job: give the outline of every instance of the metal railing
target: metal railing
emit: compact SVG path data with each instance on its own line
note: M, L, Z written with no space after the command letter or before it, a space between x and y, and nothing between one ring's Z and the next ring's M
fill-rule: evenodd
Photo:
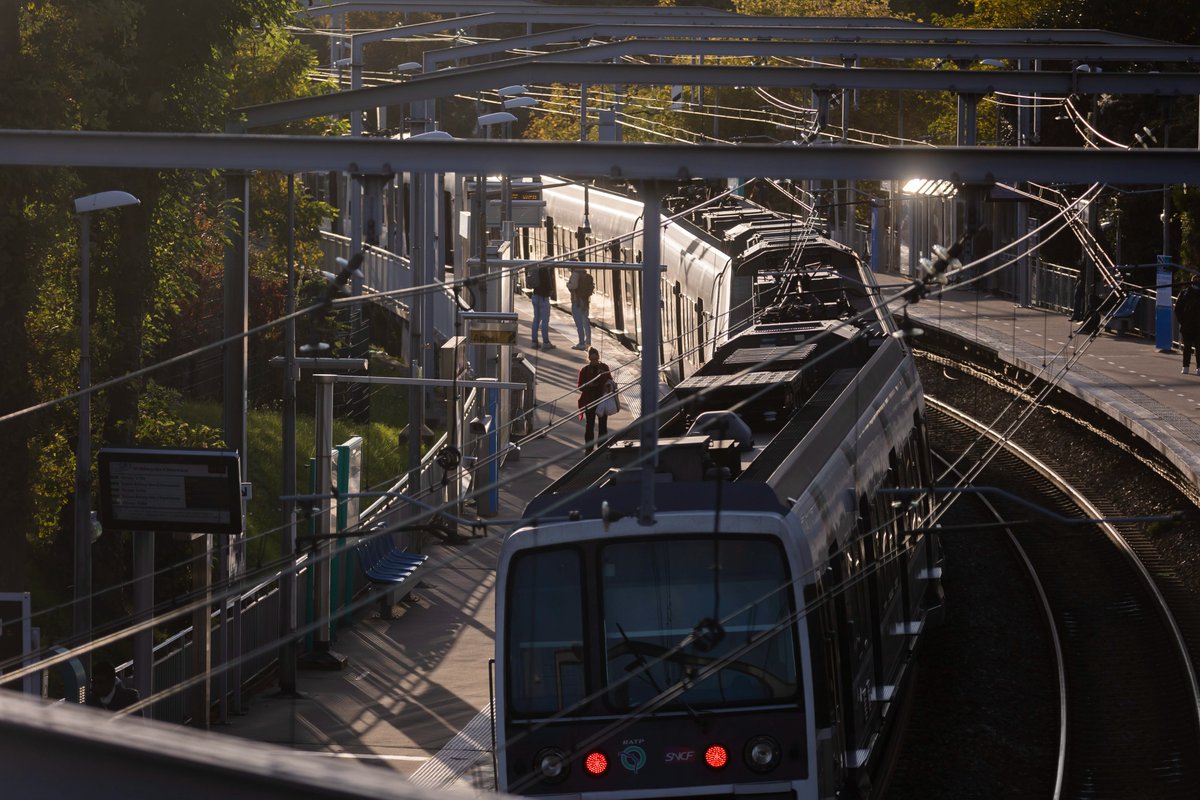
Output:
M251 654L241 662L242 689L261 681L278 662L278 649L266 646L279 643L280 621L280 574L276 573L227 603L226 611L236 602L241 602L239 654ZM189 626L157 645L153 651L153 686L156 694L185 682L194 675L193 628ZM448 441L448 434L442 434L422 459L416 491L410 493L407 474L386 490L390 494L412 496L435 505L441 477L436 458L438 449ZM345 616L349 600L358 596L370 586L356 564L347 564L346 560L355 558L353 546L336 551L332 571L336 575L353 576L350 590L331 594L331 616L336 619ZM184 724L191 718L190 692L179 692L163 698L152 705L150 716L158 720ZM390 526L398 524L396 516L403 511L403 500L398 497L382 497L362 512L359 529L364 531L381 522ZM297 583L299 587L298 616L302 628L312 621L312 603L305 598L310 572L307 567L308 554L299 554L296 560ZM210 615L213 640L221 635L221 613L218 609ZM131 660L118 666L117 671L128 684L132 678ZM478 394L472 391L463 405L473 414ZM401 534L401 545L407 548L415 547ZM214 705L219 701L214 690Z
M234 656L243 660L240 666L242 689L261 681L277 663L279 638L280 630L280 573L276 573L227 603L226 611L240 602L239 641ZM359 531L382 523L390 527L398 526L406 508L401 496L417 498L429 505L439 505L443 499L444 477L436 461L439 449L450 441L445 433L427 449L416 474L417 486L410 487L408 473L385 490L389 496L381 498L361 512ZM190 626L157 645L153 651L153 685L155 693L162 692L194 676L193 630ZM413 287L413 274L407 259L380 248L364 245L364 290L369 294ZM334 552L331 573L344 577L341 590L331 594L331 615L335 620L345 616L348 603L370 586L356 563L354 548L347 546ZM164 721L186 724L191 714L190 691L174 693L152 704L149 715ZM311 572L306 565L308 554L299 554L295 563L299 593L297 605L302 628L312 621ZM453 335L456 298L445 286L434 298L435 330ZM349 258L350 239L326 232L321 234L326 271L336 272L335 257ZM471 390L463 404L466 419L478 413L479 393ZM393 311L401 311L399 324L407 325L407 303L390 299ZM221 610L210 615L214 641L221 635ZM417 549L411 534L400 533L400 547ZM128 680L132 678L132 661L118 666L118 673ZM220 700L214 687L214 706Z

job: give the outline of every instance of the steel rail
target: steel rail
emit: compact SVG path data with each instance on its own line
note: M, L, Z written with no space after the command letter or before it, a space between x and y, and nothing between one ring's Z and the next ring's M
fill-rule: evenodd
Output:
M1183 633L1162 592L1154 579L1125 537L1109 522L1096 522L1108 538L1126 557L1157 605L1157 610L1171 632L1180 659L1187 674L1192 693L1193 712L1196 725L1200 730L1200 685L1194 664L1190 658ZM948 416L984 435L1020 459L1063 493L1086 514L1095 518L1102 516L1094 504L1056 471L1029 451L1008 438L998 433L985 424L927 395L926 402Z
M1028 554L1011 528L1006 523L1003 528L1011 546L1024 566L1041 604L1043 616L1054 648L1058 688L1060 725L1055 784L1052 800L1060 800L1065 778L1068 728L1066 666L1062 641L1056 625L1050 600L1038 572ZM926 395L925 400L927 405L967 426L979 430L973 426L982 424L944 403ZM1003 522L1003 517L987 497L981 495L976 498L998 521ZM953 468L947 463L947 468Z

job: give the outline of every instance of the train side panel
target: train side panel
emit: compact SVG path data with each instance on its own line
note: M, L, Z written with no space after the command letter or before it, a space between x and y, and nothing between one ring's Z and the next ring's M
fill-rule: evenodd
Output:
M662 335L659 356L669 383L675 384L702 365L720 343L749 317L749 279L734 276L731 256L721 250L717 241L685 221L666 222L661 235L664 272L660 278ZM641 204L638 200L598 188L588 188L585 212L584 188L577 184L553 185L561 180L543 177L547 218L554 223L539 231L531 231L528 256L536 259L584 249L570 260L640 263L642 258ZM591 270L596 286L591 305L591 318L633 346L641 346L641 271L597 268ZM555 269L558 303L565 308L570 303L566 285L569 269Z

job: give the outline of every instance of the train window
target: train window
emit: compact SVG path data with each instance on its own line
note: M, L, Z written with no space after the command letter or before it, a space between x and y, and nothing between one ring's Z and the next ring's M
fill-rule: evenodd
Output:
M508 686L511 707L514 714L539 714L570 709L585 698L581 559L577 551L569 549L554 549L527 554L515 560L510 576L507 644Z
M610 704L620 710L632 709L687 680L691 684L670 706L713 706L794 700L800 695L789 576L784 555L777 541L765 540L694 538L613 543L603 548L601 581L606 678ZM719 620L724 636L701 637L686 648L679 645L710 620Z

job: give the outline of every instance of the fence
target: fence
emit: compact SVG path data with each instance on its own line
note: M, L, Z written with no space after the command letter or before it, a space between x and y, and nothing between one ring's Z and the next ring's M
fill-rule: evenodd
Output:
M242 660L239 671L229 670L229 676L240 674L243 688L262 680L277 663L281 628L280 579L279 573L249 589L226 605L227 612L238 602L241 608L237 647L232 655ZM156 646L153 652L153 687L157 694L185 682L194 676L192 627L188 627ZM406 258L366 244L363 249L364 291L370 295L413 287L413 272ZM330 573L336 584L331 588L331 615L335 622L348 616L349 608L369 585L355 561L354 547L346 546L333 552ZM417 487L409 487L407 474L386 490L386 494L413 497L435 507L445 499L444 475L436 462L438 450L449 441L445 433L426 452L416 476ZM406 510L403 498L389 495L381 498L362 511L359 529L364 531L381 522L395 528ZM314 621L312 574L306 553L296 557L299 626L302 630ZM155 719L183 724L189 720L192 707L188 691L181 691L152 704L151 713ZM454 333L456 297L447 287L433 295L434 331L446 339ZM349 258L350 239L326 232L321 234L326 271L336 273L335 257ZM409 304L391 297L377 301L396 315L399 326L407 327ZM476 415L480 395L472 390L463 405L465 419ZM212 635L215 642L222 633L222 616L219 610L211 614ZM420 543L404 540L415 535L402 533L400 546L416 550ZM219 701L218 692L223 678L213 677L214 705ZM129 680L132 662L119 665L118 672Z

